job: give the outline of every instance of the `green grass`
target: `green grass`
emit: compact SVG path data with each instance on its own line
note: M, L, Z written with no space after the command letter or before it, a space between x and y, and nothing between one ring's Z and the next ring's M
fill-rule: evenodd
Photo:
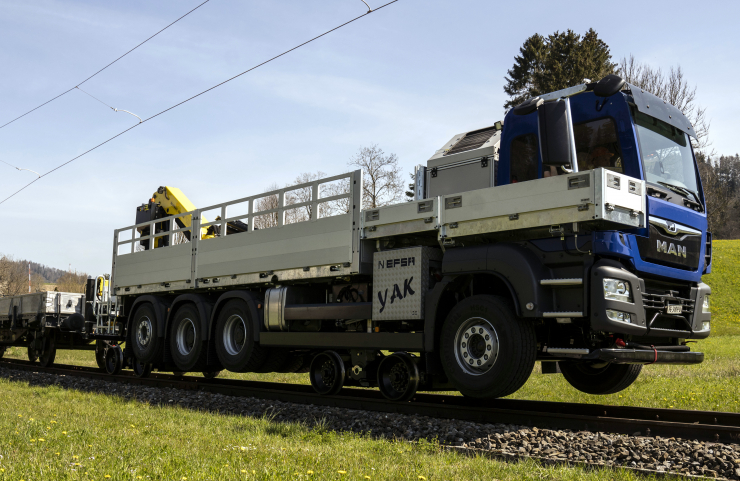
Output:
M712 273L704 277L703 281L712 287L712 294L710 298L712 315L712 336L733 335L740 335L740 240L715 240L713 244L713 250Z
M192 411L175 407L155 407L110 396L63 390L57 387L34 387L1 379L0 384L0 401L3 407L0 417L0 479L33 481L38 480L212 480L217 479L376 480L489 480L493 479L626 480L645 479L635 473L610 469L594 471L581 468L544 467L534 462L508 463L444 452L433 442L415 444L377 440L357 434L332 432L299 424L277 423L265 418L257 419Z

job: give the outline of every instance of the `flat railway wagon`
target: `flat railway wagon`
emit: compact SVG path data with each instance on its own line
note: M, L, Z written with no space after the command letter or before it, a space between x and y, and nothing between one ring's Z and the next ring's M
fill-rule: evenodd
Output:
M3 344L28 345L41 352L53 348L59 337L72 336L79 345L94 343L100 365L113 373L128 365L143 377L153 369L216 375L222 369L238 372L307 372L316 392L333 395L346 385L377 386L389 400L409 401L417 390L457 390L470 397L489 398L510 395L525 383L538 360L544 373L561 373L576 389L593 394L614 393L632 384L645 363L702 363L703 353L691 351L686 341L710 335L709 289L700 276L711 271L711 236L706 230L705 203L690 142L691 126L678 109L612 75L596 83L588 83L528 100L492 126L456 135L416 170L416 199L411 202L363 210L361 170L198 209L177 189L161 186L148 202L137 209L137 223L114 231L112 275L89 280L83 325L72 333L53 323L1 325Z

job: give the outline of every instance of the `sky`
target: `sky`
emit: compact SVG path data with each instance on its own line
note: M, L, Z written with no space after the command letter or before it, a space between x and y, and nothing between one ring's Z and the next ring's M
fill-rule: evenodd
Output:
M711 121L710 141L718 155L740 153L738 102L732 93L731 79L740 78L740 37L735 35L740 2L644 2L638 5L567 1L500 2L476 0L401 0L129 131L32 185L0 206L0 254L95 275L110 272L114 229L135 224L135 209L163 185L179 187L196 206L206 206L259 193L273 184L284 186L304 172L322 171L332 176L349 170L347 163L361 147L376 144L387 153L396 153L405 172L412 172L455 134L490 125L503 118L504 78L524 40L535 33L546 34L569 29L582 34L592 27L609 46L614 60L633 54L637 60L666 70L679 64ZM81 88L107 104L145 118L367 11L361 0L212 0L86 83ZM4 0L0 5L0 125L72 87L203 1L129 0L89 1ZM0 160L43 174L139 122L135 117L112 109L75 90L0 130ZM36 176L0 163L0 200L13 193ZM374 9L386 2L367 0Z

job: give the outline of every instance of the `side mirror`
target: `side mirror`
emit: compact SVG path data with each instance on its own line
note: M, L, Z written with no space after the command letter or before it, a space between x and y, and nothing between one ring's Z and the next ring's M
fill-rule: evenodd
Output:
M567 100L543 103L538 109L539 133L543 165L550 166L561 166L574 165L576 161L572 158L574 150L571 144L572 137Z

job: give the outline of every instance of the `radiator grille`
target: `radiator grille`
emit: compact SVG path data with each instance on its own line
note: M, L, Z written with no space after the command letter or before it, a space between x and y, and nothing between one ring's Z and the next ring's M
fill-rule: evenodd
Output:
M465 137L455 144L453 148L444 154L449 155L479 148L491 138L496 131L495 127L488 128L470 132L465 135Z

